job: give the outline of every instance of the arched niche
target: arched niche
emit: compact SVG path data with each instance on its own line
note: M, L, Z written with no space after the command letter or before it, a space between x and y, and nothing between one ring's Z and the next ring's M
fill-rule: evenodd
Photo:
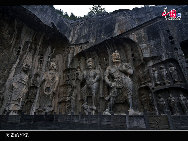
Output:
M143 112L154 112L154 108L155 110L153 100L153 95L151 89L147 86L143 86L145 87L140 87L138 90L139 106L139 110Z
M101 79L100 84L99 92L97 96L98 110L98 112L103 112L106 108L107 103L106 102L104 98L108 96L109 94L109 88L106 84L104 80L104 71L105 73L107 67L112 65L112 60L111 56L113 52L118 51L120 55L122 63L128 63L132 66L134 73L132 76L130 76L133 82L133 106L138 107L137 100L138 99L137 92L138 83L137 76L137 69L136 69L143 61L143 59L141 51L138 44L132 40L128 38L113 38L106 40L103 42L84 50L74 56L69 66L71 68L77 68L79 67L82 72L86 69L86 60L91 57L94 61L94 68L100 70ZM125 103L120 103L114 104L118 107L114 107L115 111L118 111L118 113L123 113L127 112L129 106L127 101L123 102ZM81 84L81 90L84 85ZM81 107L78 104L77 107Z
M166 88L165 88L154 91L154 97L157 104L158 113L160 114L161 111L159 109L159 96L163 98L165 102L165 110L167 110L172 111L172 110L169 104L169 100L170 94L173 98L174 97L176 104L177 107L173 107L176 108L177 108L177 113L181 115L184 115L185 113L184 109L182 109L182 106L180 100L180 95L183 95L187 100L188 98L188 89L186 88L184 88L180 86L178 87L177 85L176 87L174 86ZM175 113L171 112L172 115L175 115L173 114Z

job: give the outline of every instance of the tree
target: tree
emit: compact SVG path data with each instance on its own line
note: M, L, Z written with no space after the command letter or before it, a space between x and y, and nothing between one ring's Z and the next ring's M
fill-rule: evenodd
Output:
M66 11L63 15L65 19L66 17L68 20L69 16Z
M89 9L91 10L88 12L88 16L90 16L104 12L106 12L105 8L102 8L102 5L93 5L93 7Z
M76 20L77 18L72 12L69 18L71 20Z

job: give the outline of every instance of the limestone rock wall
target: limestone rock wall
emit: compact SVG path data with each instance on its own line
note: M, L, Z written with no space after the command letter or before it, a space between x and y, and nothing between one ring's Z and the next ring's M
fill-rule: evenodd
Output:
M44 114L45 112L51 114L54 112L62 114L80 114L97 114L101 113L105 115L112 114L124 114L128 112L131 114L141 114L146 111L158 114L164 114L168 110L175 115L188 113L188 89L187 44L188 39L187 14L187 6L168 6L169 10L176 7L178 12L182 12L182 18L178 21L170 21L161 16L164 6L137 8L130 10L121 10L110 13L106 13L86 19L79 20L74 22L63 18L57 14L53 8L48 6L0 6L0 33L1 37L0 42L1 55L0 72L0 114L19 114L22 112L29 114Z
M44 25L39 22L38 23L39 30L36 29L35 25L32 25L32 23L28 23L22 19L22 20L15 16L13 12L17 11L16 12L21 15L22 10L25 10L21 7L16 7L14 10L14 7L2 7L1 10L1 21L0 19L1 28L1 66L1 114L5 113L9 110L13 110L19 112L20 108L25 112L29 114L35 112L36 108L40 106L39 100L42 94L41 92L47 80L43 76L49 71L49 67L53 58L55 60L56 68L55 70L57 74L60 82L62 72L65 67L66 63L66 58L64 54L68 44L67 40L65 40L58 34L54 34L53 32L47 33L46 32L51 30L51 28L43 28ZM27 13L23 13L22 17L23 16L31 17L34 15ZM54 102L56 99L57 95L54 94ZM6 10L5 12L2 10ZM49 101L48 99L45 101ZM52 37L55 36L55 38Z

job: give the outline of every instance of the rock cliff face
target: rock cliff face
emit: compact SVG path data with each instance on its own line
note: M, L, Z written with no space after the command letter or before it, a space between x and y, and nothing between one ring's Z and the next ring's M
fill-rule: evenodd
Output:
M130 114L140 114L145 111L163 115L169 109L173 115L182 114L186 114L188 110L186 99L188 98L188 69L187 60L188 56L187 52L188 40L187 12L188 6L163 6L136 8L132 10L120 10L109 13L105 13L88 18L75 21L70 21L59 16L53 7L47 6L34 6L12 6L0 7L1 21L0 31L1 37L0 43L1 55L0 82L1 101L0 99L1 115L9 112L12 114L18 114L22 111L28 114L34 114L34 112L40 114L56 112L70 114L70 113L95 114L101 113L106 114L125 114L127 111ZM182 14L181 20L167 20L161 16L165 7L169 10L176 9L178 13Z

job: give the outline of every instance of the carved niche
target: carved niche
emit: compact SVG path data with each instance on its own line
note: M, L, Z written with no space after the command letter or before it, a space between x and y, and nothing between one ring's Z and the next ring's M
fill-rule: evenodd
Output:
M38 90L40 86L40 73L38 72L36 72L33 77L31 81L31 85L30 85L28 93L26 97L25 103L23 108L23 112L27 114L30 114L31 109L37 94Z
M37 113L42 114L46 113L50 113L54 112L54 100L55 96L57 93L57 88L59 81L59 75L57 71L56 59L54 58L50 60L49 66L49 70L43 74L41 89L42 88L40 95L39 102L39 106L37 110Z
M172 86L177 84L180 85L184 83L185 83L185 79L182 72L180 67L176 61L172 59L170 59L159 63L155 64L150 68L151 76L153 84L153 88L155 89L156 88L168 86Z
M13 115L17 115L21 113L19 113L22 109L23 103L25 99L26 94L28 91L28 83L29 77L28 72L30 68L30 65L26 64L23 64L23 66L21 72L14 76L11 87L11 94L10 103L8 103L7 110L7 111L11 112L8 114Z
M174 87L169 87L171 88L161 89L159 90L154 93L156 99L158 112L160 114L165 114L166 110L168 110L170 111L172 115L182 115L187 114L187 106L188 100L187 102L188 94L187 96L188 92L186 89L182 88Z
M139 101L140 103L139 108L140 106L140 111L141 111L145 112L143 111L152 112L154 111L154 105L152 96L152 92L149 87L145 86L140 88L139 88L138 92L139 96Z

